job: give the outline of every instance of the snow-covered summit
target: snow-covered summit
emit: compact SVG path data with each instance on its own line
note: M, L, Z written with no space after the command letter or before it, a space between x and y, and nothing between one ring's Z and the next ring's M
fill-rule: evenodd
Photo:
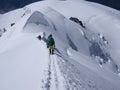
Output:
M1 35L0 42L0 73L1 71L0 80L0 90L45 90L43 89L52 90L68 90L66 89L75 90L120 90L120 86L119 85L120 81L119 72L120 65L119 56L120 55L119 48L120 41L119 40L119 30L120 26L119 17L119 11L97 4L88 2L81 0L48 0L34 3L17 10L12 11L1 16L0 25L1 29L5 28L7 31ZM56 44L55 55L51 56L48 51L46 47L46 40L49 34L53 34ZM82 21L85 27L85 28L74 22L69 19L71 17L75 17ZM42 40L41 41L37 39L38 34L42 36Z

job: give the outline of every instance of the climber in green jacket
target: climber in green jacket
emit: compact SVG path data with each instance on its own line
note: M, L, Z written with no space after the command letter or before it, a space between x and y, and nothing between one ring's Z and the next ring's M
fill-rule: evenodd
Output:
M51 33L48 37L46 44L47 42L47 48L49 48L49 50L50 54L54 54L55 44L54 37L53 39L52 35Z

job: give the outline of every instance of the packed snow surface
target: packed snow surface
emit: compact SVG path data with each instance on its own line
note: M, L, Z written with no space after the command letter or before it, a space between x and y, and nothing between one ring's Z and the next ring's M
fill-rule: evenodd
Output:
M94 3L89 2L81 0L47 0L45 1L41 1L31 4L20 9L9 12L0 16L0 90L120 90L120 84L119 86L120 80L119 72L120 66L120 42L119 38L120 30L120 12L111 8ZM50 33L52 34L56 44L55 49L54 55L50 55L48 49L46 45L46 40ZM85 29L77 23L68 19L71 17L75 17L82 21L85 27ZM41 41L37 38L41 34Z

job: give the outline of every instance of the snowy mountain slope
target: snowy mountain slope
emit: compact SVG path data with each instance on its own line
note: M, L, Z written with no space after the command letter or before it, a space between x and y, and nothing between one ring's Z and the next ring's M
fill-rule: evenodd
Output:
M41 49L45 48L45 46L41 44L40 43L42 42L38 42L33 37L28 37L28 35L26 39L26 35L21 35L24 36L16 39L23 43L21 43L21 44L13 49L8 51L7 52L0 55L1 59L0 68L4 68L0 70L1 74L1 80L0 84L3 86L0 86L0 89L3 90L22 90L20 89L27 90L33 90L38 87L39 89L39 87L38 83L41 78L41 75L44 76L42 71L43 71L45 67L43 66L47 66L48 63L46 55L48 54L46 49L41 52L45 54L40 54ZM33 57L33 53L37 53L35 52L39 53L34 56ZM32 45L31 40L35 43L37 42L37 43ZM38 59L42 57L42 61ZM37 46L39 47L40 45L39 51L37 47ZM31 51L30 49L31 47ZM38 79L39 77L40 79ZM40 65L41 64L43 65Z
M10 24L13 23L17 22L20 18L22 13L23 13L23 10L21 9L17 10L15 10L8 13L4 14L0 17L0 23L2 23L0 26L2 28L6 28L4 27L8 28L6 27L10 28ZM6 18L7 16L8 18ZM10 17L8 17L8 16L9 16ZM4 22L4 23L3 24L3 22Z
M106 39L110 44L103 45L106 44L101 40L102 33L104 36L104 31L96 31L92 30L95 25L90 23L86 24L86 29L84 29L77 24L67 19L68 18L73 15L73 13L69 10L79 7L77 3L81 4L80 8L81 7L85 7L90 6L83 1L76 1L70 0L72 1L66 0L68 1L44 1L32 4L26 8L30 11L29 14L19 12L14 14L24 15L21 17L15 17L20 19L12 28L8 27L9 30L5 33L3 35L0 40L0 72L2 73L0 76L0 90L41 90L45 89L50 90L68 90L66 89L75 90L118 90L120 89L119 85L120 81L118 74L117 76L119 63L115 63L118 58L111 56L107 57L107 62L100 64L99 60L103 60L98 57L90 57L90 51L91 53L90 47L95 47L92 50L93 55L99 55L102 53L103 57L107 53L112 55L110 51L114 45L109 41L115 39L113 35L112 39ZM47 37L51 32L54 37L56 42L56 46L55 55L50 56L46 47L45 41ZM83 17L80 13L76 11L74 15L78 16L78 18ZM42 36L42 40L40 41L36 38L39 34ZM83 20L89 19L89 16L85 15ZM98 52L95 50L99 50L100 54L94 54ZM91 10L96 9L91 6ZM98 16L99 12L97 11L95 12ZM74 8L68 6L74 5ZM109 32L105 31L108 36ZM101 11L103 15L107 15ZM108 27L109 23L105 26ZM12 13L10 11L9 15ZM109 15L111 17L113 15ZM106 22L109 20L105 20ZM94 13L89 14L91 15Z
M120 15L119 17L119 11L117 11L101 5L88 2L75 0L74 1L72 0L68 0L62 1L54 0L52 1L45 1L32 4L27 6L29 8L34 8L34 10L37 10L39 8L40 11L43 11L43 7L49 6L50 7L51 7L65 16L65 17L70 18L72 15L72 17L76 17L83 21L83 22L87 29L91 30L96 33L99 33L104 36L109 43L109 52L111 52L111 54L114 58L117 63L119 63L119 49L118 49L120 45L119 44L119 28L120 24L119 19ZM40 6L42 7L39 7ZM72 12L73 11L75 12Z
M23 34L20 35L19 33L19 35L18 38L15 38L15 40L14 41L13 40L11 42L15 42L14 45L11 45L14 46L14 49L12 48L12 50L10 50L8 49L8 51L5 52L1 56L2 61L4 61L4 60L9 60L8 58L11 57L11 59L10 62L12 62L12 64L15 64L16 66L13 66L13 68L10 68L11 67L11 64L8 64L8 65L4 64L5 62L1 62L1 66L3 68L2 64L5 65L4 67L9 66L6 69L8 70L5 70L6 72L3 72L4 74L7 75L6 73L8 73L9 76L4 76L8 78L10 78L8 80L11 81L11 79L13 79L14 80L15 79L15 81L12 82L13 85L10 84L9 83L7 84L8 86L7 86L10 89L16 90L16 89L19 90L19 89L23 89L23 90L30 89L30 90L34 90L35 88L38 87L39 89L41 90L42 88L41 87L43 87L43 88L48 88L49 87L49 83L52 83L53 84L53 86L50 84L51 85L50 88L51 88L51 90L56 90L56 87L58 88L57 86L54 85L54 83L56 83L56 82L52 82L52 80L48 81L46 79L44 79L45 77L43 77L44 76L42 72L44 72L44 68L46 70L47 69L49 71L49 69L45 68L46 66L48 66L49 64L52 65L49 67L52 68L50 70L53 70L49 72L52 72L55 73L56 71L52 71L57 68L56 67L58 67L58 66L56 66L54 67L54 65L57 65L57 64L54 64L54 63L57 63L52 61L52 59L51 59L51 64L49 62L48 60L49 60L49 57L46 55L46 56L39 56L39 54L44 55L40 53L45 53L45 54L48 54L48 52L44 52L44 48L45 48L44 42L43 45L42 44L40 44L41 46L39 46L40 41L36 39L36 34L35 34L29 29L31 31L31 33L29 32L29 33L26 32L26 34L23 33ZM69 63L70 61L73 61L69 59L69 60L67 60L67 61L69 61L68 63L66 63L66 58L64 57L64 55L62 55L63 56L63 59L61 60L61 58L58 59L57 61L59 61L59 63L63 63L63 64L59 64L61 67L64 67L60 65L64 65L65 68L66 66L70 66L68 67L68 72L67 75L70 74L70 73L74 75L74 73L75 73L76 77L75 78L71 78L71 76L69 76L69 79L67 79L67 77L65 77L66 76L66 73L65 74L63 74L63 77L62 78L65 77L65 80L69 80L69 81L64 81L64 79L62 79L62 81L61 81L61 78L60 78L59 83L57 83L59 85L59 83L62 83L62 81L64 81L64 85L66 85L66 86L64 86L62 85L63 90L66 90L68 87L69 89L72 88L72 89L90 89L91 88L93 90L100 87L101 85L100 84L102 82L101 79L104 80L102 77L99 81L100 83L97 84L95 84L95 83L97 83L96 81L93 81L93 79L91 80L88 78L89 81L84 81L84 79L81 78L81 77L78 77L79 74L76 75L76 73L74 72L73 71L76 71L76 68L79 68L79 67L74 67L75 69L73 69L73 71L71 72L71 69L70 68L73 67L74 64L76 62L72 63L72 66L71 63ZM38 77L39 74L41 77L38 82L41 82L40 84L40 87L39 86L36 86L37 81L36 80L37 78L40 78ZM91 73L91 71L89 72L90 69L89 70L88 69L85 69L85 66L83 66L84 68L83 70L85 69L86 72L85 75L88 75L86 73L88 73L88 72ZM38 67L38 66L41 66L41 64L40 63L41 61L38 60L41 60L40 58L42 57L42 67L43 67L43 69L42 70L40 69L41 67ZM10 71L13 70L13 76L15 75L16 77L13 78L11 78L12 77L11 72L9 73L7 71ZM54 77L57 77L58 80L58 77L57 76L51 76L55 74L52 74L52 75L48 75L48 77L51 77L52 78L53 77L53 81L54 81ZM1 89L4 89L4 85L6 85L6 83L3 83L3 86L1 87ZM109 86L109 89L112 90L113 89L113 84L112 87ZM94 76L95 79L97 79L98 77L95 78L95 76L94 75L91 75L92 78ZM37 67L36 67L36 63L35 62L37 62L38 63L39 62L40 65L37 64ZM35 70L35 71L31 71L31 65L32 65L32 70ZM105 88L108 89L108 87L103 87L104 90ZM38 70L40 70L41 73L38 73ZM78 85L77 86L73 84L77 83ZM5 78L2 79L3 82L5 80ZM25 84L24 83L22 83L23 80L25 81ZM44 60L43 57L47 57ZM15 70L13 69L15 67L17 68ZM37 75L37 76L35 76L36 78L34 78L34 75ZM16 87L14 87L14 84L16 84ZM35 56L33 56L34 55L34 53L37 53L37 54L35 54ZM44 83L42 84L42 82L41 81L44 81ZM41 49L38 49L39 47L41 47ZM70 81L73 80L71 84ZM22 86L19 87L19 85L21 85L22 84ZM61 89L61 87L59 86L59 89ZM6 56L6 53L8 57L5 57ZM19 67L22 65L22 68ZM28 68L26 68L26 65L27 65ZM29 78L33 78L34 80L31 79ZM107 81L105 80L106 83L108 83ZM46 30L46 29L42 29L42 30ZM55 58L55 57L51 57L51 58ZM15 60L15 61L11 61L11 60ZM65 70L61 68L61 70ZM81 81L83 85L81 85ZM16 58L14 57L15 54ZM59 76L60 74L57 73ZM18 78L17 77L20 77L20 79ZM33 26L35 23L33 23ZM38 31L40 28L38 28ZM16 43L19 43L19 44L16 44ZM67 65L64 65L64 64L67 64ZM80 71L80 72L83 72L83 71ZM22 76L19 76L19 75L22 75ZM45 80L42 80L42 78ZM35 85L32 85L32 84L35 84ZM64 87L65 87L66 89L64 89ZM47 75L45 74L46 77ZM111 84L109 83L110 86ZM28 19L28 21L30 20ZM32 50L31 52L30 50ZM13 57L11 57L12 55ZM43 61L45 61L44 63ZM47 63L48 65L46 65ZM81 66L80 68L82 68ZM28 68L30 68L30 70ZM65 71L63 71L64 73ZM26 72L25 74L24 72ZM33 74L31 74L33 72ZM28 74L30 74L30 76ZM85 76L84 78L86 78ZM76 79L78 79L77 81ZM30 81L29 83L28 81ZM30 82L32 82L31 84ZM24 50L25 50L25 53ZM16 53L19 52L19 53ZM13 54L13 55L10 54ZM58 71L59 71L59 68ZM18 71L18 72L15 72ZM43 76L40 75L43 75ZM45 84L45 87L44 84ZM46 84L47 84L47 87ZM116 85L115 85L116 88ZM37 61L36 60L37 59Z
M103 6L97 5L97 4L93 6L91 6L93 5L87 2L81 1L74 0L76 1L69 0L65 1L60 1L54 0L56 1L44 1L39 3L35 3L31 5L28 6L28 8L34 8L35 11L38 7L40 11L44 13L44 8L40 8L42 7L46 7L47 6L51 7L57 11L58 11L64 15L64 16L68 18L72 16L74 16L78 18L84 22L87 29L88 30L92 31L97 34L103 35L108 42L109 44L106 48L105 46L106 50L104 50L110 53L105 53L108 54L107 57L111 58L111 57L115 59L114 63L119 63L119 52L117 48L119 48L119 43L118 43L119 41L117 36L120 36L116 34L119 32L114 32L114 30L119 30L118 25L116 28L116 24L120 25L119 24L119 18L118 11L114 10L111 11L115 12L117 13L112 13L109 11L111 10L106 7L100 8ZM78 12L78 10L81 10L81 12ZM70 11L74 11L74 13L72 12L68 12ZM117 68L120 66L118 65L116 68ZM108 31L106 30L110 30L110 32ZM111 33L113 34L115 35L111 35ZM111 53L111 51L112 51L114 52ZM108 48L109 50L109 51L107 50ZM38 6L40 5L41 7ZM102 9L104 8L105 10ZM35 8L34 6L35 4ZM89 7L89 11L88 9ZM96 22L97 20L97 24ZM106 25L105 23L106 21ZM82 12L83 11L85 12ZM96 39L96 36L95 37ZM117 44L114 44L115 43Z
M26 15L32 12L30 11L32 10L27 9L29 8L24 7L23 8L11 11L11 12L3 14L0 16L0 21L1 25L0 23L0 28L1 32L0 30L0 34L2 37L2 34L8 30L9 30L21 19Z

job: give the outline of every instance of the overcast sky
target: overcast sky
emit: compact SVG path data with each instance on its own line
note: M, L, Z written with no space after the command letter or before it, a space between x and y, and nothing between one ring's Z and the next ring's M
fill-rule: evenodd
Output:
M26 5L37 1L42 1L40 0L0 0L0 13L3 13L14 9L22 7ZM120 0L89 0L87 1L92 1L104 4L104 5L111 6L112 7L120 10Z

